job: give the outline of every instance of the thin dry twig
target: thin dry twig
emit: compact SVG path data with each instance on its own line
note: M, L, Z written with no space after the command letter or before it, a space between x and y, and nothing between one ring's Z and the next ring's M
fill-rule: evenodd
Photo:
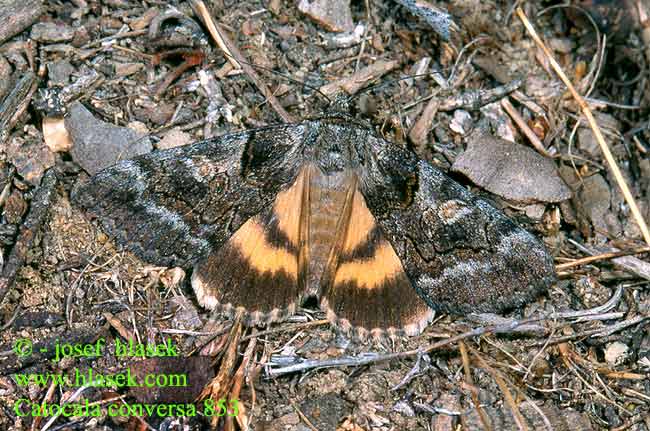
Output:
M526 431L529 429L524 418L519 409L505 381L501 376L499 372L493 368L487 363L479 352L474 349L471 349L474 356L478 361L481 368L490 373L502 392L505 400L511 411L516 424L521 431Z
M617 164L587 103L577 91L561 67L557 62L548 48L539 36L522 9L518 7L516 12L530 35L538 46L545 54L550 64L559 77L565 84L580 107L590 126L597 141L623 195L641 231L645 241L650 245L650 231L626 182Z
M228 60L234 67L241 68L253 83L261 92L268 101L271 106L284 121L289 123L294 122L293 118L281 105L277 99L255 71L249 64L235 45L228 37L221 27L213 20L211 15L205 4L202 0L192 0L190 3L196 14L198 15L221 50L225 53Z
M547 157L550 157L550 155L539 138L530 128L526 123L522 116L512 104L507 96L500 100L501 105L506 111L521 130L526 136L535 149L541 154Z
M553 313L521 320L508 320L497 324L481 326L451 337L432 343L425 347L412 350L382 354L374 352L369 352L354 356L346 356L323 360L307 360L287 365L275 363L266 363L266 375L272 377L315 369L350 366L361 366L386 361L424 355L470 338L491 334L500 334L516 332L518 328L537 322L548 320L567 319L580 319L589 316L601 315L611 318L605 314L619 303L623 290L620 286L606 303L591 309L584 310ZM641 315L621 323L571 336L573 338L592 336L605 333L610 334L635 324L640 323L646 318ZM555 339L550 338L543 342L549 345L566 340L561 338Z
M464 342L460 341L459 346L462 359L466 383L472 386L474 385L471 372L469 356L467 351L467 347ZM481 407L479 398L477 393L473 391L470 391L470 395L473 403L478 414L482 424L485 430L492 430L492 428L485 412Z
M619 257L626 256L641 254L650 252L650 247L643 247L637 249L620 251L618 252L609 252L586 257L578 259L568 262L556 265L556 271L562 271L566 269L587 264L598 261L607 260Z
M650 280L650 264L633 256L621 256L612 258L612 262L615 266L646 280ZM621 251L617 249L601 250L595 250L587 247L571 239L568 240L581 251L593 256L605 252L618 252Z

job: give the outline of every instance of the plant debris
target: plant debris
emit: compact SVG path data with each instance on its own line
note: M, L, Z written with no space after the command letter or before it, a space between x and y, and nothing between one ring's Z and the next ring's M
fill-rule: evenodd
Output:
M567 2L499 2L491 0L264 1L181 0L173 2L134 0L0 0L0 425L2 429L180 430L184 429L344 431L433 430L650 430L650 254L642 222L650 220L650 3L646 0L578 0ZM73 184L115 162L152 151L162 151L223 134L316 116L340 108L396 145L405 146L489 200L546 243L555 260L559 280L548 292L521 308L500 314L439 315L420 336L365 344L336 332L313 304L307 303L285 322L251 329L200 308L190 286L191 275L178 268L154 268L121 249L68 202ZM18 373L74 375L75 369L107 374L125 372L192 375L188 388L75 387L51 383L20 385ZM183 401L202 408L197 416L109 416L108 407ZM18 415L15 408L20 399L39 404L79 403L98 407L98 417ZM160 344L170 339L179 357L125 358L115 356L116 340ZM92 344L101 338L107 346L102 355L53 360L57 342ZM220 417L205 417L199 394L209 401L238 399L238 412ZM17 339L31 339L34 354L22 358L13 349Z

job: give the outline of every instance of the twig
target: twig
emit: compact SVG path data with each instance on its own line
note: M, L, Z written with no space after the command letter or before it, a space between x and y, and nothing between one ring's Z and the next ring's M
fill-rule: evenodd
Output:
M553 345L577 339L592 337L592 338L605 337L626 328L643 322L649 318L642 316L635 316L635 317L604 328L600 328L584 331L582 332L555 338L551 338L544 342L536 342L531 344L530 347L545 345L543 344Z
M91 48L102 45L103 43L119 39L131 37L135 37L147 34L148 30L144 29L142 30L138 30L130 31L119 33L89 42L89 43L85 45L80 49L86 49Z
M0 275L0 303L2 301L15 280L18 271L23 265L36 236L46 219L55 196L55 188L57 180L54 170L51 169L46 172L41 181L41 184L33 197L30 211L22 227L18 238Z
M202 21L221 50L225 53L228 60L231 64L237 68L241 68L253 83L260 91L268 101L271 106L284 121L289 123L294 122L293 118L281 105L277 99L261 79L239 51L235 45L217 23L213 19L205 4L202 0L191 0L190 5Z
M473 386L474 385L471 372L470 366L470 362L469 357L465 343L461 341L459 344L459 347L462 359L466 383ZM484 429L489 431L493 429L492 428L485 412L481 407L479 398L477 392L470 391L471 398L476 410L478 414Z
M289 365L270 368L271 363L267 363L266 372L269 377L273 377L312 369L351 366L362 366L380 362L406 358L430 353L434 351L469 338L485 335L491 333L511 333L522 327L529 325L534 322L564 318L582 318L587 316L605 313L617 305L622 295L622 290L620 286L614 294L606 303L592 309L557 313L551 313L546 315L520 320L509 320L503 323L478 327L466 332L441 340L423 348L413 350L383 354L372 352L364 353L357 356L347 356L323 360L307 360ZM633 318L620 324L582 333L580 337L609 332L614 332L644 320ZM545 343L551 344L556 342L560 339L547 339Z
M535 149L541 154L547 157L550 157L550 155L537 135L532 131L523 118L512 104L507 96L500 100L502 106L521 130L526 136Z
M625 250L617 252L608 252L582 258L569 262L557 265L556 266L556 271L560 271L577 266L579 266L598 261L607 260L618 257L627 256L645 253L650 253L650 247L643 247L637 249L629 250Z
M612 258L612 263L616 266L637 276L646 280L650 280L650 266L648 263L633 256L623 256ZM596 255L597 253L601 253L604 251L595 251L573 240L569 239L570 242L580 250L590 255ZM619 252L618 248L610 251L613 252Z
M644 47L644 51L647 59L650 63L650 18L649 13L646 9L644 2L641 0L637 0L636 4L639 15L639 20L641 25L642 31L642 39Z
M28 70L16 83L4 100L0 100L0 145L3 145L5 141L9 136L11 130L27 107L38 85L38 80L35 74Z
M523 416L519 410L515 401L506 383L497 370L491 367L478 351L472 349L472 353L477 359L481 368L490 373L502 392L505 400L511 411L516 424L521 431L526 431L529 429Z
M441 9L435 7L425 2L420 2L413 0L394 0L398 3L405 7L412 13L418 16L427 22L432 29L445 40L449 40L453 32L457 32L459 28L454 22L451 15L447 12Z
M268 368L267 373L269 377L276 377L282 375L318 368L326 368L346 366L361 366L380 362L406 358L415 356L419 354L428 353L456 343L465 339L484 335L490 333L512 331L518 327L541 319L535 318L518 321L512 321L502 325L487 326L475 328L471 330L445 339L431 344L423 349L416 349L407 351L384 354L370 352L361 354L357 356L348 356L324 360L307 360L299 363L277 368Z
M575 89L573 85L553 56L547 47L541 39L521 8L517 7L516 12L532 38L539 47L543 51L552 67L567 87L578 104L587 120L610 168L640 229L647 244L650 245L650 231L625 181L616 162L588 105L582 97Z
M479 110L481 107L501 99L519 88L523 82L521 79L516 79L508 83L490 89L480 90L471 90L465 91L458 95L450 97L442 101L438 110L447 112L458 109L473 110Z
M320 88L321 92L326 95L333 95L341 91L345 91L347 94L352 95L356 93L370 81L376 79L393 70L399 66L401 62L393 60L387 61L379 60L362 69L350 76L325 85Z

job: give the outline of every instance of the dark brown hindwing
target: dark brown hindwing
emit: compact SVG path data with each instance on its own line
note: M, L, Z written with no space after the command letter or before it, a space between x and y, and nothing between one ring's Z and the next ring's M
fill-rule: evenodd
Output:
M404 271L401 263L392 246L384 237L368 208L355 180L351 186L338 224L335 243L323 280L321 305L332 322L346 331L352 330L363 339L368 332L375 337L386 335L397 335L402 332L411 335L420 333L433 316L433 312L416 293Z
M195 266L192 279L192 284L200 304L209 309L216 309L228 314L240 311L244 314L244 322L250 325L280 320L293 312L305 289L305 264L307 257L306 237L308 230L309 202L308 191L310 169L308 165L302 169L291 187L279 193L272 206L245 222L219 250L212 252Z

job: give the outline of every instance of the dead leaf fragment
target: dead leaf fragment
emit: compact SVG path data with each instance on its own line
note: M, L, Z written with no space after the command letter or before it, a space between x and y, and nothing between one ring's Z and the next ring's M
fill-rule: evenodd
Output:
M516 144L484 134L477 134L470 137L467 149L455 161L452 167L452 171L461 173L466 176L477 185L497 195L509 200L524 203L544 202L553 203L564 201L571 197L571 191L558 174L555 164L549 159L522 145Z

